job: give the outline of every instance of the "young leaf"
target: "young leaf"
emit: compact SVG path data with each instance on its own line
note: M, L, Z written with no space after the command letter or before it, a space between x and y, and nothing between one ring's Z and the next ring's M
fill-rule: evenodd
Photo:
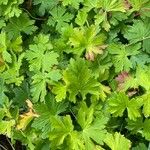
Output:
M131 11L141 11L142 13L142 8L144 8L144 6L148 4L149 0L128 0L132 7Z
M57 84L56 83L52 91L55 95L56 93L56 97L55 97L57 102L64 100L66 97L67 87L60 83Z
M123 148L125 150L130 150L131 144L131 142L122 135L120 133L116 132L115 133L114 135L108 133L106 139L104 141L111 149L112 150L119 150Z
M142 107L143 102L142 104L143 100L142 102L141 99L133 99L129 100L128 97L129 96L127 96L123 93L115 93L115 94L111 96L108 103L109 103L109 109L110 111L115 117L120 116L120 117L123 116L123 112L124 112L126 108L127 110L129 119L135 120L138 117L140 117L140 110L139 112L141 105Z
M23 3L25 1L21 0L12 0L14 1L10 0L4 0L3 2L3 0L0 2L1 8L0 15L5 17L7 19L15 16L18 17L19 17L22 11L21 10L19 7L19 5Z
M87 19L87 13L84 11L78 11L77 17L76 17L75 21L79 26L83 26L85 23Z
M136 78L138 85L140 85L147 91L149 91L150 87L150 72L149 68L145 69L147 68L143 69L139 67L138 67L136 71Z
M22 42L22 38L21 37L17 37L17 38L13 40L9 40L8 35L7 36L6 32L1 32L0 37L0 53L2 56L2 58L5 62L12 63L12 58L13 60L12 55L12 51L18 53L22 51L22 45L21 47Z
M117 117L117 116L121 116L119 117L123 116L123 112L124 112L127 106L129 101L127 96L123 93L117 93L119 94L116 93L114 94L109 98L109 103L108 101L109 105L109 109L112 114Z
M76 61L72 59L70 62L70 64L66 70L64 72L64 80L66 84L67 88L67 92L68 91L70 95L69 96L69 100L75 102L76 102L76 96L80 93L82 97L82 99L85 99L86 95L89 93L98 97L99 97L100 88L99 87L100 85L93 76L91 70L89 70L86 64L84 59L80 59L76 60Z
M94 54L98 55L96 54L101 54L103 53L103 49L107 48L106 47L106 45L104 43L106 39L106 37L103 33L99 33L98 28L97 30L96 26L92 26L88 27L84 27L80 29L79 28L75 28L73 33L69 39L69 42L73 48L71 51L71 52L80 56L86 49L86 53L92 53L94 56Z
M9 70L4 71L0 76L1 77L4 79L7 84L9 84L13 83L18 86L21 84L24 79L24 77L21 73L20 75L20 67L21 69L23 59L25 54L23 52L17 59L15 55L14 56L14 61L12 65L7 69Z
M85 9L83 10L89 12L91 9L96 8L97 8L99 0L91 0L93 1L89 0L85 0L84 2L84 6L86 6L82 9Z
M134 99L134 98L130 100L127 108L128 114L129 119L135 120L137 117L141 117L140 110L141 105L142 107L143 101L140 99Z
M103 8L106 12L117 11L125 12L125 10L124 1L122 0L108 0L102 1L104 0L99 0L98 5L98 6Z
M150 115L150 93L147 93L145 94L140 97L143 101L143 105L144 103L143 108L143 113L145 117L149 117Z
M77 120L82 129L82 131L80 132L85 144L85 149L88 150L94 149L95 145L93 142L94 141L99 144L103 144L103 141L105 137L106 132L105 127L105 126L107 122L107 117L101 117L103 118L97 117L98 118L94 119L93 109L92 106L88 108L85 103L81 103L80 109L79 109L77 117Z
M74 126L73 128L72 121L69 115L68 115L66 116L65 116L61 119L57 117L53 117L51 118L52 122L53 129L52 130L50 133L49 138L52 143L52 147L54 147L55 145L55 147L60 145L63 144L64 140L68 137L73 130Z
M4 61L11 63L12 59L10 53L7 52L7 44L6 33L4 32L3 31L0 35L0 52L2 55Z
M85 150L85 147L84 142L81 138L81 137L80 133L74 130L73 133L72 131L68 140L68 146L67 144L68 150L70 149L79 150ZM66 148L66 145L63 147Z
M83 0L61 0L63 5L65 6L70 5L76 9L78 9L81 2L83 2Z
M13 136L12 135L12 126L13 128L15 124L15 120L5 121L2 120L0 123L0 134L7 135L9 137Z

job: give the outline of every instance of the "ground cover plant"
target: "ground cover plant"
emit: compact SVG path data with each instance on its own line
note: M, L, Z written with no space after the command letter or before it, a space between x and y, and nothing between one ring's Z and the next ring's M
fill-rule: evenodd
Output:
M149 140L150 142L150 0L0 0L0 136L0 145L1 149L5 149L52 150L148 150L150 147ZM17 143L22 143L17 148Z

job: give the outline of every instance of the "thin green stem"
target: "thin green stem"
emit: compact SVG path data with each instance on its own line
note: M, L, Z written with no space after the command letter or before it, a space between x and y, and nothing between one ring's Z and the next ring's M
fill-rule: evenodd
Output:
M37 18L33 16L32 15L27 9L23 8L20 8L23 10L27 12L32 19L37 20L43 20L44 21L48 19L45 18Z
M86 23L89 28L89 24L87 20L86 19Z
M70 111L72 115L73 115L76 120L77 120L77 119L74 113L70 107Z

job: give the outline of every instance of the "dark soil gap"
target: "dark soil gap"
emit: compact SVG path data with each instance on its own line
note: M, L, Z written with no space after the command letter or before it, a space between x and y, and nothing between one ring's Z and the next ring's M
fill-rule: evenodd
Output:
M8 142L8 139L9 141L11 140L5 136L3 135L0 135L0 150L4 150L4 148L8 150L13 150L9 142ZM15 145L13 145L15 149L15 150L26 150L25 146L22 145L21 142L18 141L16 141ZM5 147L3 148L3 147Z

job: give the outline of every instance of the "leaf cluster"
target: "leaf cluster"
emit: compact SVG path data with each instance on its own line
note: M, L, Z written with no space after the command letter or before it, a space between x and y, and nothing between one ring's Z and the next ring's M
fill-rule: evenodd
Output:
M10 139L12 147L19 141L29 150L121 150L145 150L149 148L150 134L150 14L150 0L26 0L1 0L0 3L0 134L7 136Z

